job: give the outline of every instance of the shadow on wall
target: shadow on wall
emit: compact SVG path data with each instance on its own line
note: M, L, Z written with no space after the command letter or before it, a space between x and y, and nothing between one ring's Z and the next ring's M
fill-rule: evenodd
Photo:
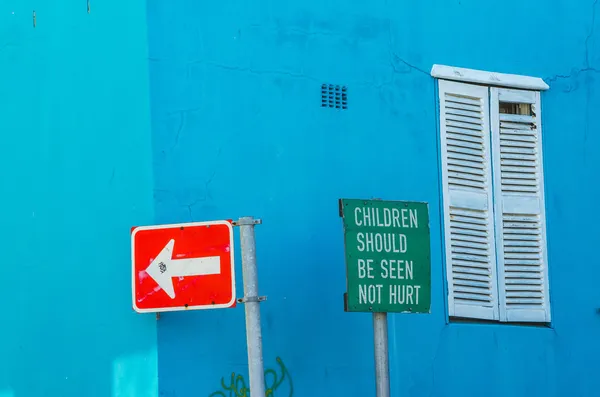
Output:
M278 356L276 359L277 367L273 368L266 368L264 372L265 380L265 397L293 397L293 387L292 378L282 359ZM221 384L220 388L209 395L209 397L250 397L249 383L243 375L233 372L227 381L221 377Z

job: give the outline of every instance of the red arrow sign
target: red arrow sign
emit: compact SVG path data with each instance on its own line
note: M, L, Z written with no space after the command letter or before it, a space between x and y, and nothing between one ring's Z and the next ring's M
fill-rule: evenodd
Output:
M153 312L182 310L223 308L235 306L235 287L233 229L230 221L212 221L181 224L137 227L132 230L132 277L133 307L138 312Z

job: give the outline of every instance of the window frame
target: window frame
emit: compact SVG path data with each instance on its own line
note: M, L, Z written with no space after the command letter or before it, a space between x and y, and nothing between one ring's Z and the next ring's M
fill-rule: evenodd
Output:
M541 92L550 88L541 78L492 72L441 65L433 65L430 75L436 79L436 113L440 162L440 179L442 196L440 201L444 266L444 284L446 291L445 305L447 312L447 321L490 322L497 324L505 324L524 323L532 325L550 325L551 321L550 268L548 260L548 250L545 193L545 169L543 159ZM443 177L446 163L442 124L444 117L440 95L440 85L442 81L480 86L487 90L487 120L489 139L489 163L492 168L498 167L495 159L500 155L499 138L495 137L498 132L494 123L498 122L500 110L492 107L498 105L499 92L512 92L517 95L521 92L527 91L526 96L533 96L538 106L536 117L539 140L538 148L539 174L540 179L539 194L541 231L543 270L544 316L520 315L507 317L505 301L501 300L505 293L504 280L500 280L505 265L500 263L500 246L503 236L499 234L499 221L502 217L496 202L502 193L497 193L499 178L499 171L491 171L493 223L492 228L494 232L492 249L494 260L492 274L492 282L496 287L496 310L499 314L497 318L491 320L485 316L476 316L477 309L469 316L452 315L453 310L449 305L455 305L452 282L452 265L449 259L449 238L446 202L449 198L447 178Z

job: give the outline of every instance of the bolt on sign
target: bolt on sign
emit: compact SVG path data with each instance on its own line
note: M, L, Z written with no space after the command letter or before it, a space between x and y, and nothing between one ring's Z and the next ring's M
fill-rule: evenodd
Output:
M427 203L417 202L347 199L339 199L340 215L343 221L347 278L346 311L355 312L378 312L429 313L431 302L431 286L430 233Z

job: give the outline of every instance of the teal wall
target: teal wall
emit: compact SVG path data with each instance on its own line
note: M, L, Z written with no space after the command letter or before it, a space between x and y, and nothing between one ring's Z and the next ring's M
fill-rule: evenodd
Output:
M153 222L150 120L145 5L143 1L91 1L91 13L87 14L85 1L2 1L0 7L0 181L2 272L0 278L0 397L58 397L157 396L157 376L156 319L135 314L131 308L129 229L131 225ZM32 20L33 9L36 13L36 28Z
M599 264L595 250L599 240L597 209L600 135L599 109L600 20L596 2L579 0L486 2L478 0L379 1L245 1L213 2L148 0L148 22L156 220L160 222L196 221L253 215L265 221L257 230L260 291L270 299L262 305L265 366L282 373L276 357L281 358L287 376L273 396L374 396L371 316L343 312L342 296L345 286L341 222L337 214L337 198L347 197L420 200L430 202L432 259L432 315L390 315L390 352L393 396L529 397L595 396L600 388L600 365ZM447 323L440 222L439 159L435 83L428 73L433 63L542 77L551 87L542 95L547 216L553 328ZM232 371L247 379L243 307L230 310L165 314L158 322L159 389L163 396L230 396L220 385L222 376L228 386ZM321 83L347 84L349 110L341 111L320 108Z
M599 4L580 1L507 0L502 7L477 0L373 2L321 1L202 2L175 0L92 1L89 15L84 2L0 1L0 169L3 266L0 293L0 397L201 396L230 397L220 384L236 373L239 388L247 378L243 306L228 310L163 314L159 320L131 310L129 228L134 225L256 216L265 220L257 229L260 291L270 298L262 305L265 366L269 369L266 385L278 384L272 397L374 395L371 316L343 312L344 272L341 222L337 214L338 197L374 197L430 202L432 261L432 313L426 316L390 315L391 390L394 396L595 396L599 390L600 322L600 265L596 257L600 159L599 107L600 31ZM448 323L445 310L435 85L428 72L434 63L543 77L551 89L542 94L548 232L553 328ZM349 109L344 111L320 108L321 83L345 84L349 90Z

